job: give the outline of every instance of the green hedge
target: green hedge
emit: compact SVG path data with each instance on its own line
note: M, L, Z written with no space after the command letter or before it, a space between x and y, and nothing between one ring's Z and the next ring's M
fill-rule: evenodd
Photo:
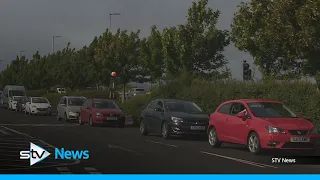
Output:
M193 101L203 108L210 112L214 112L219 104L225 101L235 99L260 99L277 100L281 101L291 108L294 112L302 114L306 118L311 120L319 129L320 109L319 111L320 103L320 96L315 85L309 82L303 81L277 81L271 80L260 82L255 82L223 81L210 82L186 75L184 75L177 79L169 82L154 90L151 95L137 97L126 102L123 106L126 111L133 115L137 116L139 121L140 110L152 99L159 98L171 98L189 100Z

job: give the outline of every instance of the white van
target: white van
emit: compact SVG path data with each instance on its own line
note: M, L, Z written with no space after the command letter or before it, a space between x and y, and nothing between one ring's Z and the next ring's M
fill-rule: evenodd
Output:
M25 90L24 86L10 85L6 85L4 89L3 94L1 96L2 101L2 105L4 108L8 108L9 102L9 101L12 100L13 95L14 96L26 96L25 91Z

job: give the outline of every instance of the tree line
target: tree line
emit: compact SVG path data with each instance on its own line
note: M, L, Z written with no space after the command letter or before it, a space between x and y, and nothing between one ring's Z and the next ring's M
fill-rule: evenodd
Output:
M283 77L296 78L304 76L314 76L320 83L320 63L318 63L320 55L320 2L309 0L301 0L297 1L287 0L276 1L270 0L253 0L248 3L242 3L234 16L230 31L217 29L217 23L219 19L220 11L208 8L208 0L201 0L193 3L189 9L186 22L176 26L159 30L156 26L152 26L150 36L140 39L140 31L131 32L119 29L113 34L108 28L100 37L95 37L89 45L77 50L70 48L70 44L60 51L41 57L37 51L30 60L23 57L18 57L1 72L0 83L2 87L8 84L20 84L29 89L48 89L57 85L73 88L82 88L99 84L109 85L110 79L110 74L113 70L118 74L116 81L124 85L130 82L159 82L163 79L174 79L183 72L203 77L211 81L218 79L230 77L230 70L225 66L229 63L222 53L231 42L240 50L248 52L253 56L255 65L258 66L264 77L285 78Z

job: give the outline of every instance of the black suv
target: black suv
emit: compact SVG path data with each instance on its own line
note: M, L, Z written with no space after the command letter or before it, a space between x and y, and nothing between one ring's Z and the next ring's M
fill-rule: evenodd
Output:
M200 107L193 102L189 101L182 100L168 99L157 99L150 102L145 109L141 111L140 132L143 135L148 135L148 133L161 133L163 138L167 139L172 135L205 135L206 133L209 121L209 113L204 112Z

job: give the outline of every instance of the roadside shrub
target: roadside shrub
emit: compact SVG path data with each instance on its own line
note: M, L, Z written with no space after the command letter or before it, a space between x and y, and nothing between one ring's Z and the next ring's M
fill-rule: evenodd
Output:
M142 99L142 97L132 99L126 103L130 112L134 112L137 116L140 113L138 109L149 102L151 99L158 98L171 98L189 100L193 101L203 108L210 112L214 112L219 104L225 101L235 99L260 99L277 100L283 102L291 109L298 114L302 114L306 118L310 120L319 128L320 124L319 120L320 118L320 96L315 85L310 82L304 81L278 81L272 80L256 82L226 81L219 81L211 82L192 77L188 78L186 75L168 82L164 85L153 90L151 97Z

